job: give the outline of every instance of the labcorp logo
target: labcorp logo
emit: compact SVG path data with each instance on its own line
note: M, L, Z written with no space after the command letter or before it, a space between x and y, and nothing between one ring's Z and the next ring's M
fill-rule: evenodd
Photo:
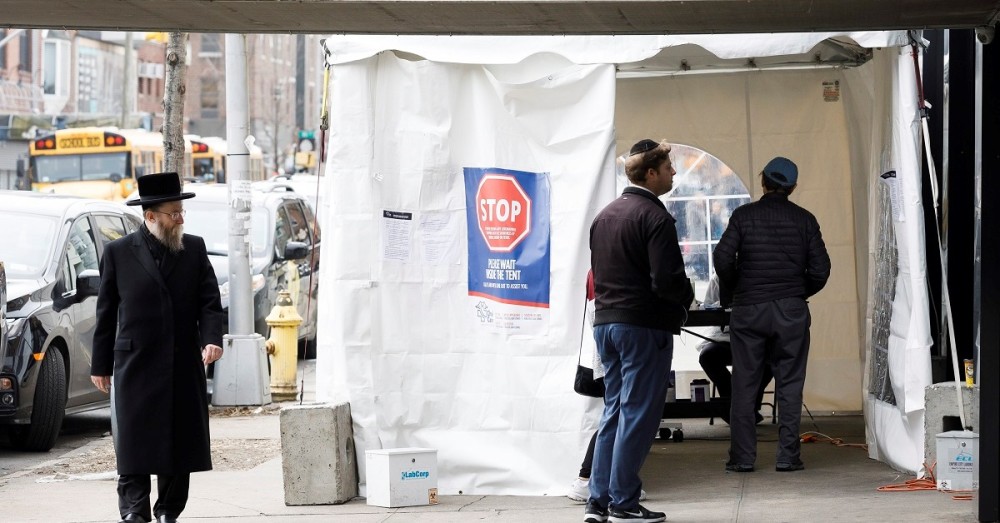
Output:
M429 471L421 470L413 470L409 471L401 471L401 481L413 480L420 479L425 479L429 477Z

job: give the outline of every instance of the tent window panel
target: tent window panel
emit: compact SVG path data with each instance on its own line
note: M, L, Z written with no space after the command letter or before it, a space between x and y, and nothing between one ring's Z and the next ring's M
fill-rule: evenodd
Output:
M694 147L681 144L672 144L671 155L676 174L673 181L673 190L663 198L667 209L675 219L681 249L688 275L695 282L697 299L703 300L709 281L714 274L714 265L711 254L726 228L733 210L751 201L749 192L738 175L726 164L710 153Z

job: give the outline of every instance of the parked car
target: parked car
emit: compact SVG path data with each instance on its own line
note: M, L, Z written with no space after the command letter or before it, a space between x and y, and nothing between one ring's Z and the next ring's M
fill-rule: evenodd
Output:
M110 397L94 388L89 377L95 319L96 299L100 281L99 263L106 244L138 228L142 219L133 211L117 203L66 196L14 191L0 191L0 230L4 230L4 239L0 244L0 257L4 262L7 278L6 345L0 353L0 385L11 385L0 394L0 426L6 426L12 445L23 450L48 451L55 444L64 415L108 406Z
M3 262L4 261L0 260L0 355L5 354L8 329L6 319L6 305L7 301L6 296L6 274ZM13 386L13 382L3 381L0 384L0 405L7 403L13 403L14 399Z
M254 298L254 331L268 338L269 332L265 319L277 301L279 290L289 290L303 320L298 333L301 344L306 351L305 356L314 356L314 341L316 336L318 273L320 258L320 230L315 224L312 210L301 195L283 186L263 190L256 188L251 191L252 201L250 242L251 252L251 285ZM220 286L223 309L229 310L229 277L228 186L213 184L185 184L183 191L196 193L196 197L185 201L185 232L203 237Z
M300 174L285 174L277 175L264 181L254 182L254 187L260 190L274 190L273 187L282 186L290 188L304 197L311 207L314 213L319 211L320 197L322 190L320 184L324 178L319 176L299 173Z

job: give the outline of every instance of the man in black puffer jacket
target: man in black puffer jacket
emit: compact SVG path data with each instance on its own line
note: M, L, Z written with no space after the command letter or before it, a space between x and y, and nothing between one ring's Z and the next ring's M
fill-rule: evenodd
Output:
M810 212L787 200L797 185L798 170L795 164L786 158L776 157L767 164L761 174L764 194L759 201L742 206L733 212L727 228L713 254L716 271L720 280L723 306L733 305L730 323L733 366L731 414L731 443L727 471L752 472L756 456L756 438L754 402L764 366L769 365L774 374L780 423L776 465L778 471L802 470L799 433L809 342L810 315L806 300L824 287L830 275L830 260L816 219Z

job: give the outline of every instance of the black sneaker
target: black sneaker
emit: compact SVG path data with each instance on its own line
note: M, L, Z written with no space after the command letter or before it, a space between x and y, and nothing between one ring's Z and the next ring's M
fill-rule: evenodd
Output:
M627 510L619 509L615 509L611 510L608 520L611 523L657 523L665 521L666 517L665 513L659 512L653 512L638 504L636 509Z
M608 521L609 511L598 503L592 499L589 499L586 506L585 513L584 523L604 523Z
M780 462L776 463L775 470L779 472L787 472L804 470L804 465L802 461L798 461L793 463L784 462Z
M750 464L734 463L729 463L727 462L725 466L725 470L731 472L741 472L739 473L748 472L754 472L754 465Z

